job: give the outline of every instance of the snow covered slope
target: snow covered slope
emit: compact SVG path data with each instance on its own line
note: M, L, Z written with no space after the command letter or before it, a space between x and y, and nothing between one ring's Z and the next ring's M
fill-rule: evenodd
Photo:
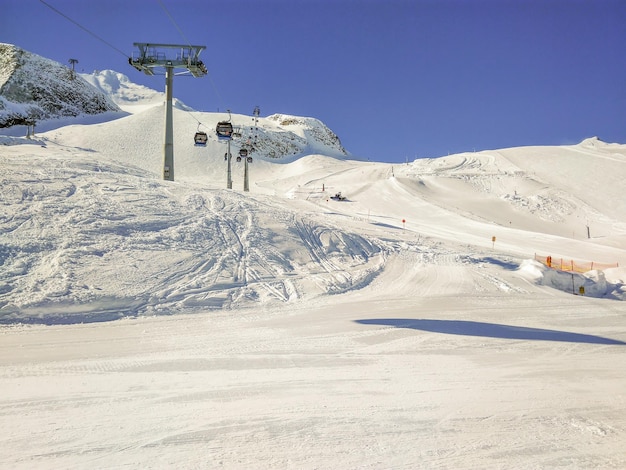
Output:
M461 154L397 165L349 160L336 135L318 120L280 114L254 120L251 116L195 112L179 102L175 109L175 163L178 182L168 183L159 180L162 164L163 94L132 83L126 76L109 70L84 77L131 115L97 124L65 126L40 135L38 140L3 137L2 163L5 176L2 187L3 267L0 292L1 321L69 321L145 314L156 311L179 312L202 308L231 308L275 302L287 302L363 288L384 272L390 257L407 252L421 260L443 259L472 264L497 246L503 263L521 266L523 261L539 256L594 263L603 267L626 265L626 202L621 193L626 164L626 147L592 138L574 146L521 148ZM226 191L226 143L217 140L212 129L225 118L230 118L240 134L230 145L234 156L244 144L256 143L250 168L251 193L243 193L243 167L233 159L232 177L235 191ZM594 275L574 282L587 287L587 295L624 299L623 278L619 269L596 282ZM571 292L570 273L561 278L552 275L546 284ZM209 131L207 147L193 146L193 135L199 127ZM348 200L338 204L329 197L341 191ZM545 276L533 268L533 282L540 284Z
M225 144L211 135L206 148L192 145L198 118L211 129L223 115L175 109L175 163L178 182L161 182L163 106L153 104L156 96L126 83L122 76L103 73L99 83L132 102L132 89L145 110L104 124L67 126L41 135L38 141L6 139L0 157L5 176L2 186L2 266L1 321L70 321L211 308L230 308L296 301L364 288L385 271L390 258L409 255L421 263L475 265L494 257L495 264L518 265L538 254L599 263L626 264L626 210L619 181L626 173L626 147L589 140L575 146L509 149L421 160L401 166L348 160L330 132L317 120L280 115L262 118L262 137L277 150L283 142L293 142L295 154L279 158L256 151L250 169L251 192L243 194L243 164L233 162L234 191L226 191ZM624 299L622 275L593 291L582 275L579 284L588 284L588 294ZM516 291L515 283L526 282L521 275L517 280L499 280L493 285ZM342 191L348 201L336 203L329 196ZM250 116L231 115L234 124L250 121ZM234 155L244 137L232 141ZM410 270L406 281L423 276ZM572 290L569 273L562 288ZM305 153L326 150L326 155ZM593 237L587 239L587 225Z
M396 165L351 160L317 120L281 115L260 119L258 132L249 116L231 115L243 136L232 142L232 154L257 131L260 144L250 164L250 192L243 192L243 164L233 162L233 190L226 189L225 146L211 132L225 115L195 112L178 105L174 113L176 182L161 181L163 107L156 92L139 88L115 73L103 72L93 79L132 115L99 124L64 126L29 139L0 135L0 411L8 425L0 428L1 468L302 468L486 469L521 468L602 469L626 467L625 369L626 227L623 186L626 169L626 145L587 140L574 146L517 148L463 154ZM550 269L535 261L535 255L616 266L580 274ZM199 121L211 136L205 149L192 145ZM339 202L330 198L339 191L347 198Z

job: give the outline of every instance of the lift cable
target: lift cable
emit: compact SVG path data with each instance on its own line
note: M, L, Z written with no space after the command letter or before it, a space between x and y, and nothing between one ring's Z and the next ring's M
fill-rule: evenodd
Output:
M164 4L162 0L157 0L163 10L166 14L185 42L189 45L191 44L189 40L185 35L182 30L177 23ZM223 104L224 101L215 84L210 73L207 73L207 77L209 80L218 99L219 103ZM191 111L187 111L197 122L199 127L200 125L204 126L205 125L195 117Z
M39 1L58 14L77 26L81 29L121 54L126 58L129 59L129 55L125 53L93 32L88 29L77 22L54 7L43 0Z
M97 39L109 47L116 51L122 55L127 59L130 59L130 56L119 49L104 39L88 29L62 12L45 1L44 0L40 0L40 2L81 29ZM189 112L199 125L203 124ZM168 13L173 22L175 23L173 19ZM177 29L179 27L176 25Z
M176 22L173 17L167 9L162 1L163 0L158 0L158 2L161 6L162 8L178 31L182 38L186 41L187 45L191 46L191 42L190 42Z

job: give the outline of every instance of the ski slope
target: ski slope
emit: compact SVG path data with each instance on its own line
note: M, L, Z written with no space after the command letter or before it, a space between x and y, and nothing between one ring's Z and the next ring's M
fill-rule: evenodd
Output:
M119 76L105 76L114 100L130 115L112 121L54 127L30 140L14 136L0 136L0 266L0 366L2 426L0 468L330 468L459 469L539 468L600 469L626 467L625 352L626 209L622 183L626 174L626 146L589 139L574 146L513 148L455 155L397 165L355 160L309 138L284 160L256 154L250 166L250 192L243 192L243 164L233 163L233 190L226 190L225 144L212 138L206 148L192 146L198 121L209 130L225 115L192 111L181 105L174 110L176 182L161 181L163 108L154 92L116 84ZM557 272L536 262L534 254L620 266L582 274ZM262 118L258 125L282 145L290 139L278 121ZM232 115L233 123L248 124L250 116ZM340 190L346 201L329 199Z

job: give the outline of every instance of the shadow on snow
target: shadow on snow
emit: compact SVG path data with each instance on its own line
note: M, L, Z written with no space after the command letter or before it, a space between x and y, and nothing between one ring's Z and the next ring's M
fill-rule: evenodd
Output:
M477 260L494 265L502 267L504 269L511 270L515 270L519 268L520 264L512 261L508 261L492 257L486 257Z
M555 330L522 327L498 324L469 321L418 319L369 319L355 320L356 323L367 325L380 325L419 330L445 334L521 340L552 341L613 345L626 345L626 342L603 337Z

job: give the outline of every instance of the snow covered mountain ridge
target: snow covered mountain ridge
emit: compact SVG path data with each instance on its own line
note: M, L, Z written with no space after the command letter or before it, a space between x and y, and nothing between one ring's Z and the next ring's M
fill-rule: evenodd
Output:
M0 127L22 126L29 122L36 122L38 130L43 131L73 123L59 118L77 118L76 123L80 123L84 115L102 115L101 121L118 119L129 113L138 113L164 104L165 94L132 82L127 75L110 70L96 71L91 74L76 73L61 64L8 44L0 44ZM280 160L297 158L306 154L317 153L345 157L350 155L341 144L339 137L318 119L277 114L266 118L260 118L253 128L250 117L236 114L233 124L241 128L241 142L254 142L258 156ZM213 131L214 122L227 117L223 114L198 112L174 98L175 109L187 112L195 121L188 133L200 124L202 130ZM176 132L185 132L183 127L177 126ZM8 134L17 135L14 130Z
M165 99L165 94L131 81L127 75L110 70L96 71L90 74L84 73L79 74L81 77L96 89L109 97L118 107L127 112L132 113L136 113L153 106L162 105ZM175 105L182 109L186 109L178 100L174 99Z
M74 117L86 114L93 115L108 112L121 112L120 108L116 105L103 93L97 90L70 69L56 62L24 50L13 45L0 43L0 127L6 127L62 117Z

